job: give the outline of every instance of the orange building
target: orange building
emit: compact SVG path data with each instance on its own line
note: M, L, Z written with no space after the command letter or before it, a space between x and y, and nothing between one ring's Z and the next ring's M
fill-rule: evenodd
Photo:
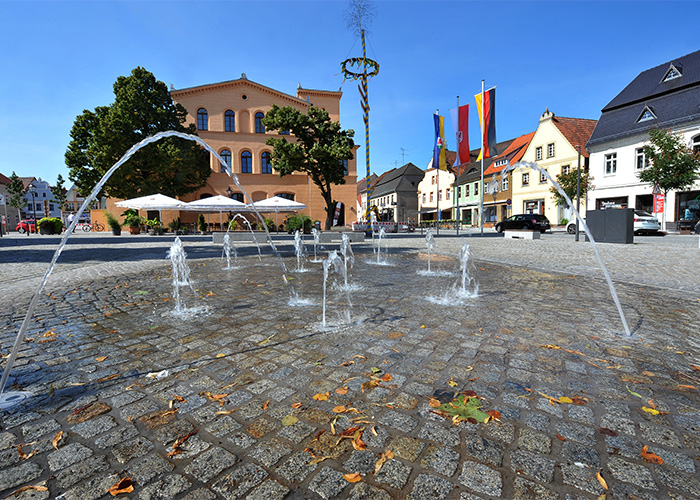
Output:
M233 169L243 188L254 202L274 196L281 196L304 204L308 207L302 212L315 220L326 221L326 205L318 188L306 174L297 172L280 178L271 162L272 147L265 144L266 139L277 132L266 132L261 120L274 104L281 107L290 106L305 112L312 106L325 109L333 121L340 121L340 100L343 92L298 88L295 97L248 80L243 74L241 79L170 91L173 100L185 107L188 112L187 122L197 124L197 134L213 148ZM212 174L205 187L187 196L182 197L183 201L191 201L213 195L231 196L242 201L248 201L227 172L227 167L211 155ZM339 226L356 220L356 163L354 158L347 162L346 184L332 186L333 198L343 204ZM182 222L192 222L198 214L192 212L180 212Z

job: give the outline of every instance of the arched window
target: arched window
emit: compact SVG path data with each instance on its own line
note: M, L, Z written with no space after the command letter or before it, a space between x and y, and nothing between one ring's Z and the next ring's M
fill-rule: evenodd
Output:
M228 132L235 132L235 115L233 111L229 110L228 109L225 113L225 131Z
M265 132L265 128L262 122L264 115L262 112L257 112L255 115L255 133L259 133L264 134Z
M295 195L292 193L279 193L274 196L277 196L281 198L287 199L291 201L294 201Z
M242 193L232 193L231 198L242 203L244 203L244 197Z
M262 173L265 174L272 174L271 156L269 152L263 152L261 155L261 159Z
M199 108L197 112L197 126L198 130L204 130L204 131L208 130L208 111L204 108Z
M245 151L241 153L241 173L252 173L252 155L249 151Z
M220 168L221 173L227 173L231 171L232 165L232 157L231 152L227 149L223 149L220 153L221 158L225 161L225 165L221 163Z
M696 136L692 139L691 146L693 153L697 154L700 150L700 135Z

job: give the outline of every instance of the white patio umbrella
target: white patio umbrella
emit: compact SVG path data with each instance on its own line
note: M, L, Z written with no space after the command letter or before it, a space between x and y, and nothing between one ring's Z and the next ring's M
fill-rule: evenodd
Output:
M186 203L171 197L164 195L158 193L151 195L125 200L115 203L115 206L123 208L127 208L139 210L158 210L159 214L159 218L162 224L162 210L179 210L186 206Z
M259 212L275 212L275 226L278 226L277 221L277 216L279 212L297 212L306 208L305 204L277 196L273 196L273 197L258 201L253 203L253 205Z
M222 215L224 211L247 212L251 211L249 206L236 200L220 195L209 197L189 202L185 206L183 210L189 211L210 212L219 212L221 228L223 229L223 217Z

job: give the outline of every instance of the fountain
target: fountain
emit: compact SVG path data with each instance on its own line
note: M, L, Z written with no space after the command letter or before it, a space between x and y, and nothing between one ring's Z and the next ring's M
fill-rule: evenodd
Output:
M320 231L314 227L312 230L314 249L314 256L313 260L310 261L314 263L322 262L322 260L317 258L317 246L319 245L320 239Z
M167 258L171 261L173 277L173 294L176 303L174 315L181 316L190 312L183 305L180 294L180 287L188 287L194 294L194 290L191 284L190 277L190 269L186 261L186 253L182 245L181 239L177 236L167 254Z
M376 264L381 265L388 265L388 241L386 237L386 232L384 228L380 228L378 234L376 254L377 258L376 260ZM386 242L385 243L385 254L383 259L381 250L382 246L382 241Z
M16 360L21 344L37 306L38 301L55 266L68 240L73 233L80 219L76 217L66 230L38 287L31 300L17 335L0 380L0 403L4 403L6 407L13 405L27 397L17 392L5 394L4 390L10 373ZM102 190L105 184L118 168L131 158L137 151L146 146L167 137L177 137L196 142L212 154L222 164L227 164L220 155L200 137L175 131L163 131L148 137L131 147L103 176L83 202L77 213L84 213ZM274 252L282 269L282 276L285 283L288 287L292 298L298 297L288 280L286 267L275 247L265 224L262 224L266 234L267 240ZM247 198L251 199L240 183L236 174L231 168L228 173ZM253 209L261 223L265 220L254 205Z
M322 317L322 327L326 328L326 307L327 285L328 277L332 266L338 272L342 269L341 265L341 260L336 251L331 251L323 263L323 294Z
M295 252L297 263L296 272L307 272L303 265L303 258L305 257L306 253L301 232L298 230L296 230L294 236L294 242Z
M229 270L234 269L231 265L231 253L237 261L237 251L234 245L232 243L228 232L228 230L223 239L222 261L225 257L227 266L226 264L225 270Z
M469 267L471 263L470 259L471 253L468 243L464 243L461 249L460 254L461 282L460 294L465 297L476 297L478 290L478 286L475 282L473 275L470 271Z
M436 245L435 240L429 227L427 230L426 237L425 237L428 255L427 273L431 273L431 255Z
M248 219L237 213L234 215L233 220L237 218L241 219L248 228L251 234L252 239L255 244L257 248L258 254L258 259L262 262L261 254L261 250L256 238L254 232L250 223ZM274 250L274 245L270 242L270 243ZM266 228L265 224L262 226ZM269 238L269 233L268 236Z
M349 289L348 280L348 262L350 262L350 267L354 266L354 255L351 247L349 238L347 234L343 232L342 239L340 249L341 255L343 256L344 270L344 285L345 289Z

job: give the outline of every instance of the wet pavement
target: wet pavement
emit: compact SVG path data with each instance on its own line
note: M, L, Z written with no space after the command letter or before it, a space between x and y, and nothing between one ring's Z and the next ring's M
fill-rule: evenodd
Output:
M124 498L378 499L599 498L700 498L700 433L700 287L691 270L699 265L698 237L645 238L634 245L600 245L634 338L622 338L622 323L589 245L566 235L548 234L538 241L506 240L495 236L454 238L442 231L428 276L424 241L417 235L394 235L389 241L388 265L378 265L369 243L352 245L356 258L346 291L338 274L332 273L327 287L326 328L322 328L322 264L305 262L306 272L297 272L290 237L275 237L292 287L284 283L280 264L267 247L260 262L255 247L239 244L235 269L222 270L221 249L204 237L184 237L194 288L181 288L185 308L200 311L185 318L173 314L172 277L164 255L173 238L82 236L67 245L42 297L10 378L11 390L29 391L33 396L0 415L0 497L83 499L113 498L108 490L127 476L135 489ZM2 307L0 314L0 354L6 356L58 239L9 237L0 240ZM464 242L471 246L478 297L460 296L458 252ZM439 414L461 395L490 413L486 423Z

